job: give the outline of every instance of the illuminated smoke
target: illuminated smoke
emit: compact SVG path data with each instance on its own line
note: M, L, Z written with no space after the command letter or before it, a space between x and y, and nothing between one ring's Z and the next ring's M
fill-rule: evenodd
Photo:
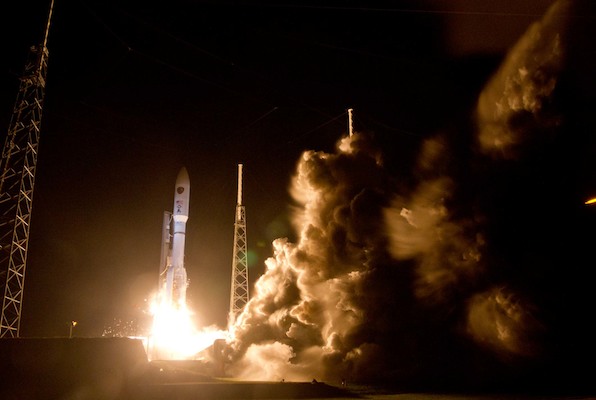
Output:
M559 224L559 217L547 219L549 207L554 206L560 198L555 194L536 205L536 198L558 186L552 163L557 156L556 141L563 118L556 97L559 77L564 67L565 26L571 2L559 2L552 7L542 21L533 24L508 54L500 68L481 92L478 100L471 142L466 144L472 150L463 171L453 165L462 161L445 156L453 154L452 143L443 136L427 139L422 146L416 173L421 179L413 191L406 195L395 196L392 207L386 211L391 253L397 260L414 260L413 290L418 300L435 308L451 307L459 313L456 323L477 344L506 359L533 357L543 352L544 324L539 318L540 312L525 290L544 281L525 281L519 278L511 279L511 269L520 276L544 278L551 266L544 259L544 252L550 242L544 235Z
M477 109L479 130L478 139L481 151L494 157L512 158L519 157L521 150L541 140L548 140L560 122L560 117L554 107L553 100L559 74L563 66L564 49L562 43L563 26L569 13L569 2L561 2L552 7L541 22L534 23L512 49L498 72L488 84L480 96Z
M468 324L471 334L476 341L487 346L505 350L509 354L532 356L539 352L538 343L533 340L537 332L540 332L543 328L532 314L537 310L517 299L515 293L505 288L494 288L471 298L468 319Z
M381 209L385 197L384 188L387 184L379 157L380 153L372 148L370 140L360 135L355 135L339 143L337 154L309 151L303 154L293 181L292 193L298 204L293 218L301 239L295 244L281 238L273 242L274 256L266 261L266 273L256 282L254 295L235 328L235 349L245 357L236 363L232 372L244 378L261 379L309 379L327 376L332 368L339 375L350 373L349 369L357 368L360 359L377 351L378 346L365 335L361 337L361 328L374 329L374 322L366 305L368 301L367 284L372 282L376 259L384 257Z
M555 227L570 226L563 215L544 216L566 197L552 193L552 186L562 184L563 177L550 164L557 156L557 142L563 117L557 103L558 80L564 66L566 38L564 28L570 3L557 3L541 21L530 27L479 96L473 126L461 129L471 133L455 139L447 134L426 138L421 144L417 165L403 167L411 170L414 178L408 189L388 176L383 164L383 155L368 135L357 133L339 142L335 153L306 151L299 160L291 191L296 202L294 224L299 238L296 244L282 238L273 242L274 255L266 261L266 271L256 283L254 295L232 330L230 374L247 379L315 379L408 382L425 382L458 379L465 383L471 374L491 376L492 366L536 359L547 350L548 313L542 308L552 303L551 278L561 253L549 259L544 250L557 248ZM537 196L550 195L538 206Z
M503 204L504 209L511 209L512 219L495 210L489 216L494 220L502 219L507 222L486 224L495 242L504 244L492 246L506 255L505 247L514 248L516 239L525 246L512 254L523 273L539 278L548 272L551 262L545 260L543 255L549 244L560 245L548 237L556 234L559 228L568 225L555 216L549 220L549 210L566 204L565 193L555 194L538 205L532 203L536 197L551 190L568 190L557 178L567 167L556 165L563 157L556 144L561 143L563 117L561 107L557 107L559 82L565 63L566 26L573 11L571 2L563 1L555 4L540 22L534 23L508 54L500 69L480 95L477 108L477 140L479 153L495 161L496 166L506 171L490 172L490 178L497 178L495 182L485 181L496 186L489 193L499 190L511 199ZM507 355L535 355L542 351L540 339L543 335L544 325L536 316L540 314L535 304L524 295L526 282L516 286L503 284L492 287L470 299L467 329L477 342ZM534 236L526 239L514 233L515 229L526 231ZM512 240L503 239L505 229L509 229ZM504 257L497 263L515 264ZM505 269L511 266L493 265L494 269Z

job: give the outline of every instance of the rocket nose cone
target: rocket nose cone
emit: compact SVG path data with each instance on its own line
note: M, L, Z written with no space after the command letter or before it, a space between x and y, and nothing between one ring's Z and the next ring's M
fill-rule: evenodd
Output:
M174 199L174 207L173 212L175 221L177 217L184 216L188 217L189 211L190 189L190 182L187 170L183 167L181 168L177 177L175 188Z
M177 177L176 184L178 186L188 186L190 183L189 176L187 171L185 167L182 167L179 172Z

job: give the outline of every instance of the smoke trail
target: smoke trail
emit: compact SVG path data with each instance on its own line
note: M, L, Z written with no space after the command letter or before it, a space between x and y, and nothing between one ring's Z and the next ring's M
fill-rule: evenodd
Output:
M557 246L551 229L569 228L574 219L559 215L544 219L549 208L569 200L563 195L553 195L539 207L535 197L564 182L563 175L550 164L556 159L563 115L558 102L558 82L565 64L566 20L571 2L555 3L543 20L530 27L479 96L474 127L463 127L458 138L438 134L422 142L417 164L411 167L416 184L406 191L385 172L382 153L375 147L372 137L359 133L341 140L333 154L307 150L299 161L291 190L297 205L293 220L300 237L296 244L280 238L273 243L274 254L266 263L266 271L256 284L254 296L234 326L230 373L248 379L308 379L390 380L394 382L466 382L471 375L489 379L499 367L541 359L546 349L549 325L556 316L547 311L552 302L553 274L563 253L545 254L545 250ZM468 156L456 160L454 154Z

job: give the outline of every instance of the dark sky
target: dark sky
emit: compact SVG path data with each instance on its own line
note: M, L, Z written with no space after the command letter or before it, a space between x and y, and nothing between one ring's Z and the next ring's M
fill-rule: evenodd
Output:
M174 0L169 2L57 0L48 43L50 58L32 220L21 332L22 336L56 336L68 334L68 321L78 320L77 335L98 336L117 319L143 321L144 302L156 285L163 210L171 210L175 178L182 165L188 169L191 181L190 219L187 226L186 257L190 285L188 295L201 325L225 324L228 309L237 164L244 163L244 203L246 207L251 283L264 272L264 260L272 254L271 242L278 237L297 238L290 222L293 200L287 191L301 152L308 150L332 152L338 139L347 133L347 108L354 108L355 129L373 134L377 146L385 153L387 173L406 185L416 178L413 166L423 140L441 132L466 131L480 91L523 32L544 13L552 1L459 1L279 2ZM6 130L29 46L40 41L49 4L44 1L25 0L3 14L0 125ZM519 188L525 206L550 194L539 191L547 185L528 186L521 181L496 182L506 193L483 192L500 221L515 218L498 210L493 194L511 207ZM576 200L590 195L588 179L580 176L574 187ZM518 242L496 235L496 241L515 244L510 252L516 254ZM523 242L532 232L515 232L513 236ZM498 273L510 274L515 264Z
M201 304L206 322L224 324L228 299L236 184L236 164L245 163L244 190L250 248L256 256L251 266L251 279L260 274L274 238L293 234L288 225L289 197L286 190L299 154L305 149L328 150L347 129L346 108L354 107L356 126L376 131L385 140L408 150L422 135L450 121L457 110L451 104L471 101L470 91L481 83L512 38L480 49L449 34L450 14L427 12L442 9L442 4L411 2L366 5L328 4L185 1L161 2L56 1L49 39L49 70L37 175L21 334L28 336L65 334L67 320L78 319L80 335L98 335L113 318L128 318L149 293L156 279L162 212L172 207L174 181L179 167L187 166L192 183L191 213L188 225L187 256L191 300ZM6 130L29 46L41 41L49 1L23 1L3 14L1 121ZM505 20L521 32L534 16L455 15L469 30L495 20ZM534 9L513 11L539 14L546 6L542 3Z

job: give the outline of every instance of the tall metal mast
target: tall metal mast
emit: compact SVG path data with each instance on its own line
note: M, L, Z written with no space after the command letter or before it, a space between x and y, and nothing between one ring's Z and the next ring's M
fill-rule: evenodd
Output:
M234 246L232 266L231 288L230 301L230 308L228 320L228 327L232 326L238 316L242 311L249 300L248 277L247 249L246 232L245 208L242 204L242 170L243 164L238 164L238 191L234 229Z
M349 136L351 137L353 134L353 109L351 108L347 110L348 112L348 122Z
M44 96L46 83L48 54L47 43L54 1L51 0L48 18L42 45L31 47L29 58L22 77L0 162L0 246L0 282L3 286L3 298L0 323L0 337L18 337L19 335L31 213Z

